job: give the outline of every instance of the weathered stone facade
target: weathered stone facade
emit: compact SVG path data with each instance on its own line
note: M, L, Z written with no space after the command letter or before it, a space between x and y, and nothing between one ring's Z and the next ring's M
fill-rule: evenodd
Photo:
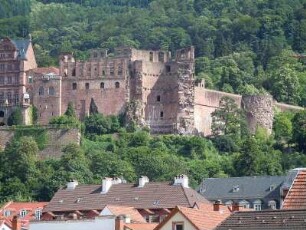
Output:
M19 63L20 68L16 69L19 77L19 83L11 87L8 79L1 85L1 63L7 63L6 59L0 59L0 105L0 117L9 110L9 106L4 110L5 99L12 103L12 98L9 94L2 96L2 92L10 90L17 90L23 110L26 124L30 122L26 110L31 102L38 110L38 124L46 124L54 116L62 115L66 110L69 102L73 102L77 115L81 120L89 114L91 100L96 105L99 112L105 115L115 115L126 113L128 121L132 121L141 126L148 126L152 133L175 133L187 135L194 134L207 136L211 134L212 112L219 107L220 100L224 95L234 99L238 106L246 110L250 130L254 132L257 126L262 126L271 132L273 123L274 107L284 110L296 110L302 108L276 103L271 97L235 95L213 90L205 89L204 81L196 83L194 77L194 48L190 47L185 49L177 50L173 58L170 52L162 51L151 51L141 50L125 47L115 49L114 53L108 54L106 50L93 50L89 59L85 61L77 61L71 53L63 53L59 58L59 69L53 67L45 68L37 68L31 42L27 43L26 59L21 59L18 55L18 46L8 38L0 42L0 55L5 52L7 44L11 45L10 52L10 61ZM5 76L9 76L9 67L2 70Z

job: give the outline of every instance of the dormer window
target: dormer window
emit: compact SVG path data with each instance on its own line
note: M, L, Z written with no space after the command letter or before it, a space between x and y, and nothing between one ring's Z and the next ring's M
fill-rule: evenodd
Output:
M260 211L261 209L262 204L261 200L255 200L253 203L254 210L256 211Z
M40 220L42 214L42 210L40 209L36 209L35 212L35 218L36 220Z
M274 190L276 186L274 185L270 185L269 190L272 191Z
M20 217L22 218L26 216L27 214L27 210L24 209L20 211Z
M273 210L277 209L276 208L276 201L272 200L271 199L268 203L268 206Z
M9 217L11 215L11 211L9 210L5 210L4 212L4 216L7 217Z
M239 190L239 185L235 185L234 187L233 185L233 192L238 192Z

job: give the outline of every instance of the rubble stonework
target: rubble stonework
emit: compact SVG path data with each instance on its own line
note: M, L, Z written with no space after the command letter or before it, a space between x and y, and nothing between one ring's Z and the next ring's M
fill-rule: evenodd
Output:
M206 89L203 82L195 85L194 72L194 47L177 50L173 58L170 52L159 50L139 50L128 47L116 48L112 54L108 54L107 50L100 49L92 50L89 59L84 61L76 60L72 53L63 53L59 58L59 69L54 67L42 68L36 68L35 56L30 41L14 41L4 38L0 43L0 51L7 57L0 60L0 111L0 124L5 124L7 119L15 105L22 105L25 124L29 124L31 120L29 116L31 104L35 106L38 112L38 124L46 125L52 117L62 115L66 110L69 102L73 103L77 115L81 120L89 115L91 101L95 103L97 111L106 115L117 115L126 113L128 121L133 122L141 126L149 127L151 132L158 134L166 133L211 135L212 112L219 108L219 101L224 95L233 98L238 106L247 110L250 129L253 133L257 126L265 127L271 134L273 119L273 107L278 107L281 111L290 110L297 110L301 108L273 102L272 97L244 97L237 95ZM6 84L11 81L9 70L16 61L26 68L15 68L18 75L16 84ZM28 46L25 54L20 53L24 45Z
M255 133L257 128L257 127L261 127L267 130L267 131L270 135L272 132L273 122L274 112L273 108L274 104L272 96L268 95L262 95L260 96L242 96L242 108L245 110L246 114L248 127L251 133Z

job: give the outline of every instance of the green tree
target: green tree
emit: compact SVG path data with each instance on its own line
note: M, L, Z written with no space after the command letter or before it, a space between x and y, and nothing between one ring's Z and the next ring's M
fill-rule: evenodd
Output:
M303 151L305 154L306 150L306 111L304 110L301 111L295 114L292 121L293 125L293 140L296 144L297 143L298 150Z
M23 123L23 117L21 108L17 107L11 114L8 118L8 124L9 126L16 125L22 125Z
M242 122L244 119L242 112L238 107L234 99L225 96L220 99L219 108L215 110L212 114L212 132L214 136L223 135L231 135L235 136L240 135L241 131L241 126Z
M77 117L76 114L73 103L71 102L69 102L67 108L67 109L64 114L65 115L69 117L73 117L75 118Z

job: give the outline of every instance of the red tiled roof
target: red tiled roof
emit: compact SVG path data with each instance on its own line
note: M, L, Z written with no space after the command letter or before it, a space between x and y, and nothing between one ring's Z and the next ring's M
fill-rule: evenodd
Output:
M257 211L235 212L233 214L214 229L219 230L260 230L264 229L277 230L306 230L306 210L272 210L266 211Z
M131 219L132 222L139 223L146 223L146 221L135 208L132 207L120 206L107 205L106 207L116 216L123 215L123 214L128 215Z
M102 210L104 206L109 205L133 207L137 209L150 209L169 208L173 208L178 205L187 207L191 207L196 202L211 203L191 188L185 188L180 185L172 185L171 183L161 182L150 182L143 187L139 187L134 184L114 184L106 194L101 194L102 189L100 185L78 185L74 190L68 190L65 188L61 189L57 192L49 203L44 209L43 212L61 212L77 210L90 210L94 209L98 210Z
M154 230L158 230L160 229L178 213L181 213L196 229L201 230L210 230L214 229L214 228L228 217L231 213L227 206L221 206L219 211L214 211L213 209L213 205L211 204L196 204L198 208L176 207L165 220L158 225Z
M14 215L20 215L20 213L22 210L26 210L28 212L27 213L22 219L21 217L22 226L27 226L30 220L36 219L35 218L35 211L38 209L42 209L49 203L47 202L12 202L12 201L5 204L5 205L1 207L0 212L0 218L6 218L10 220L11 221ZM6 217L4 216L4 212L6 211L10 211L10 216Z
M53 73L58 75L59 73L59 69L55 67L41 67L33 69L32 69L29 71L40 74L44 74Z
M304 170L300 170L298 173L298 174L294 180L292 185L283 203L282 209L306 209L306 169Z
M145 223L141 224L137 223L139 224L124 224L124 230L153 230L157 225L157 223Z

